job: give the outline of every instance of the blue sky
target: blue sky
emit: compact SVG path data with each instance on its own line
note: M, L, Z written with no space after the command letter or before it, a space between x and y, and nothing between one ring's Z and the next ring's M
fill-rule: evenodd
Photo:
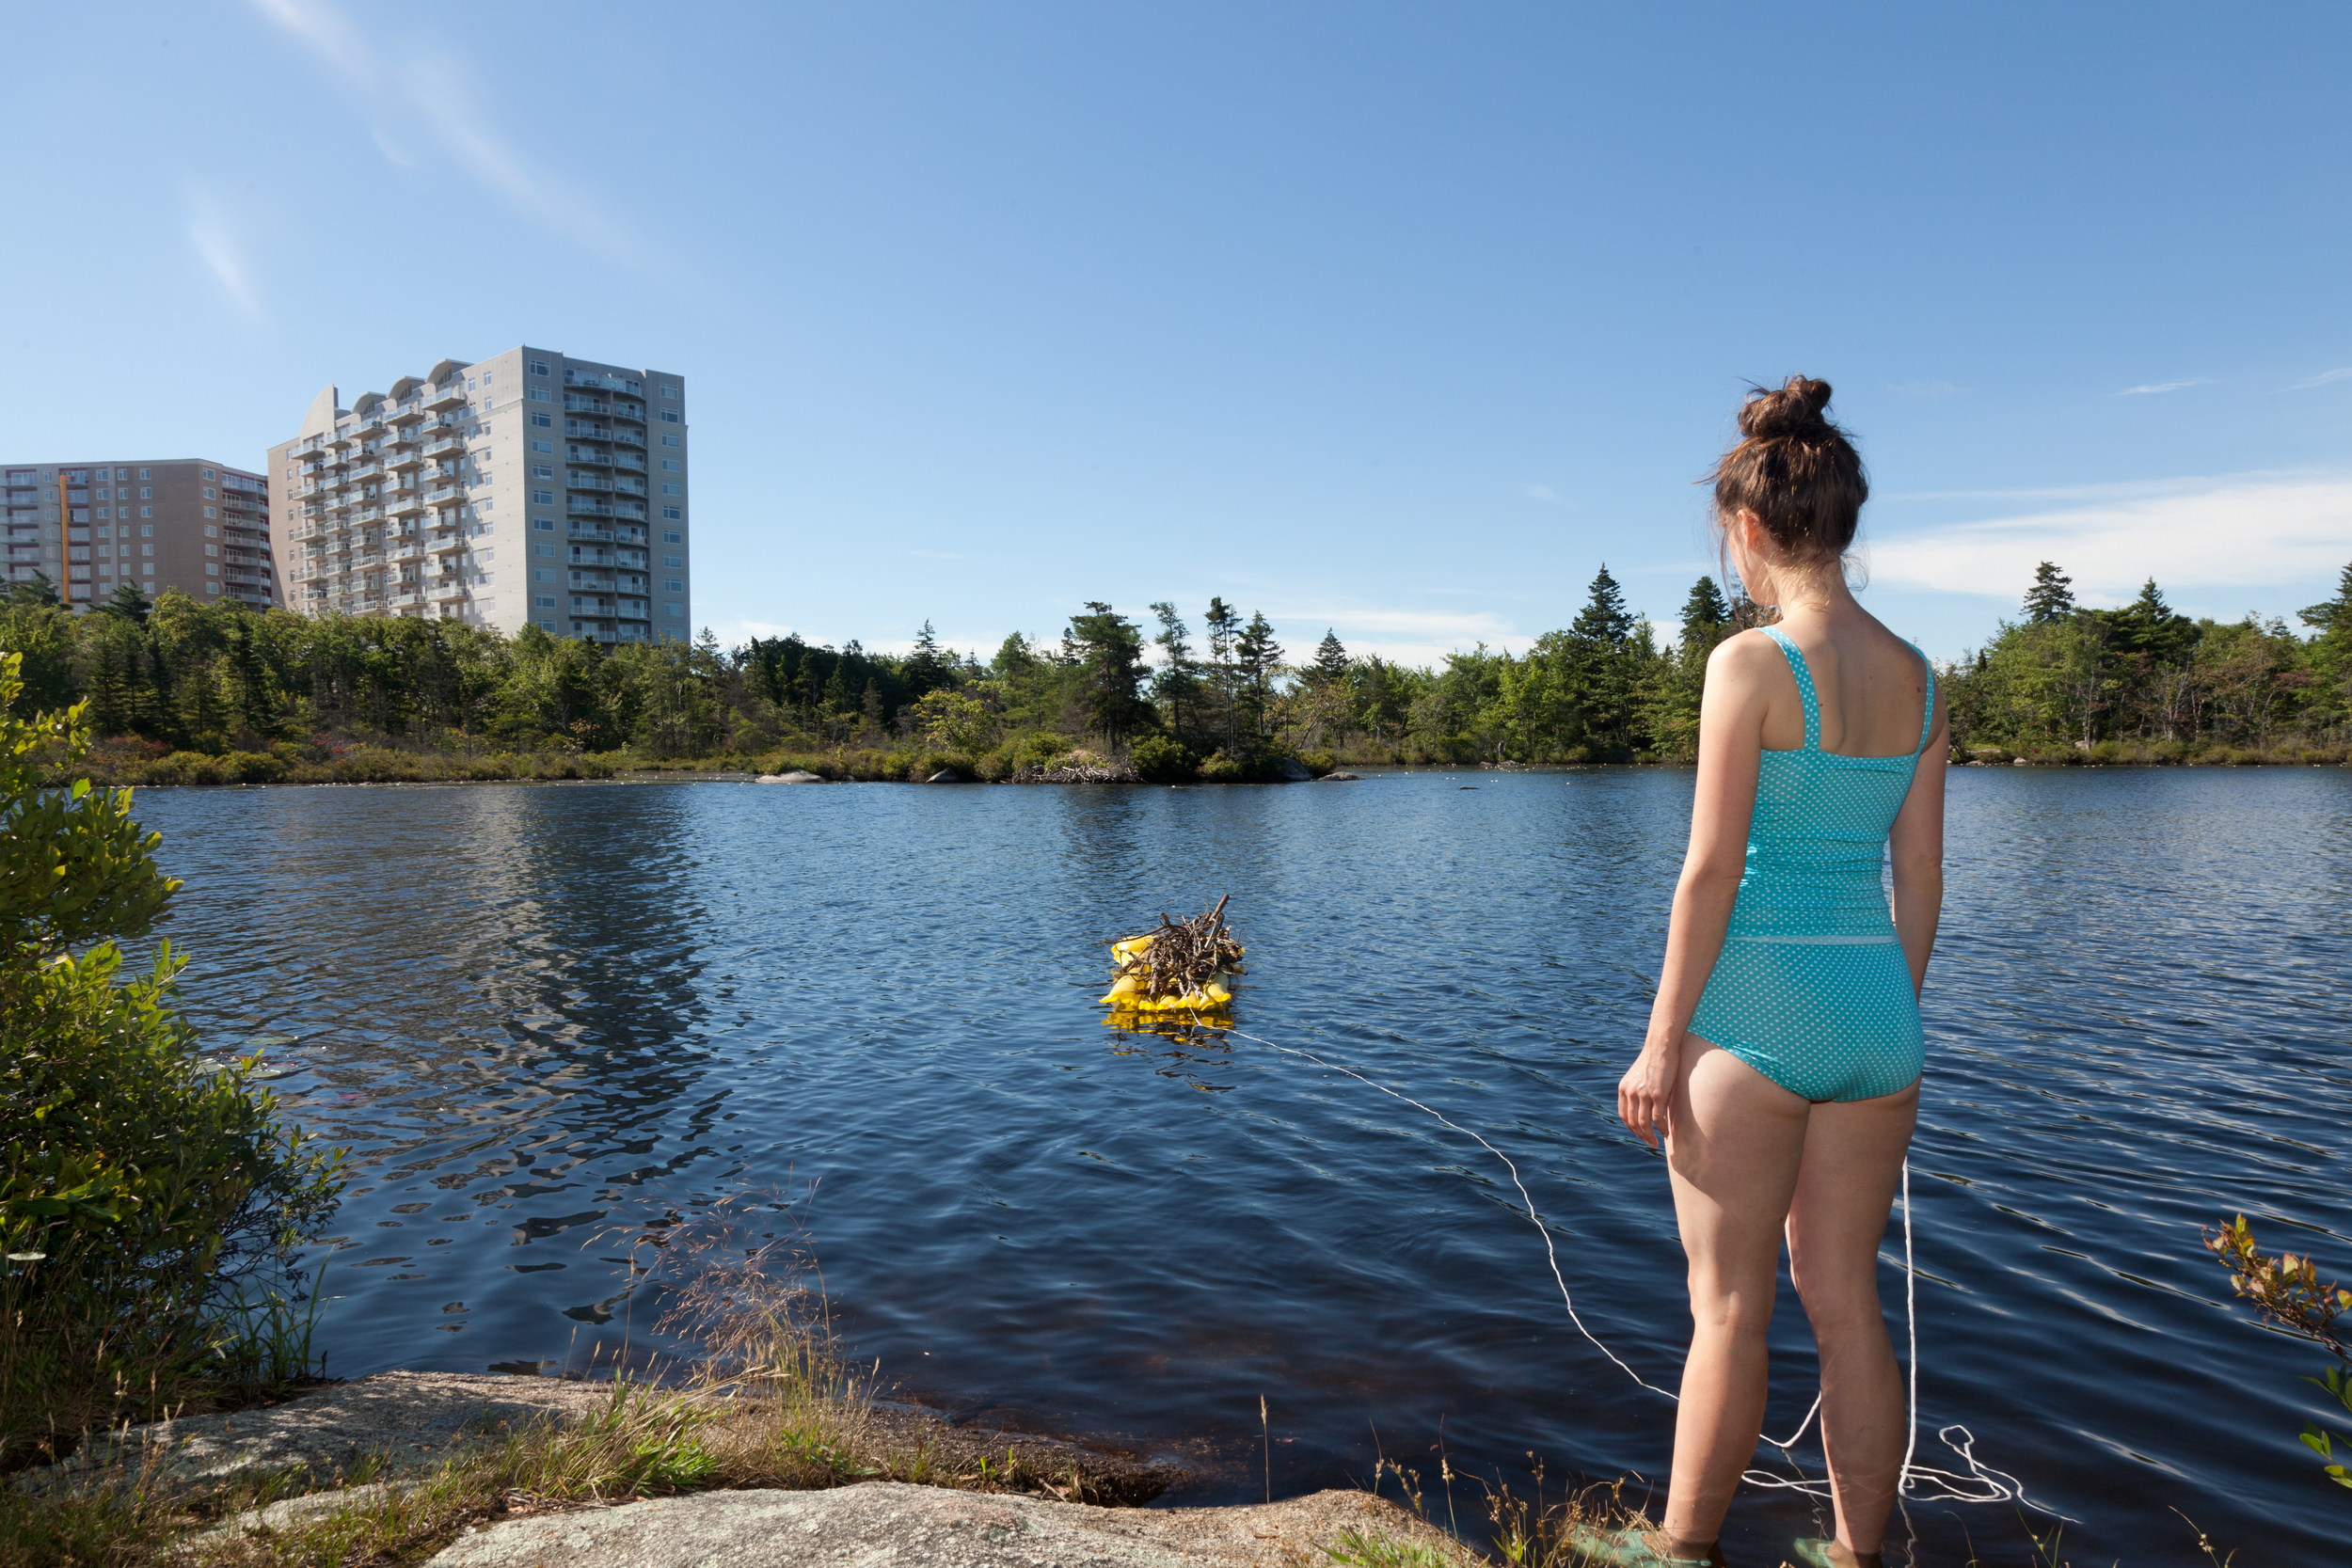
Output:
M2328 595L2352 550L2352 123L2342 108L2352 7L2318 5L1635 7L1343 3L342 6L324 0L222 0L208 6L11 7L0 32L14 71L0 113L10 241L0 252L0 456L209 455L256 466L326 382L357 392L520 342L685 372L692 393L697 617L730 641L755 629L899 646L927 617L957 647L1056 630L1084 599L1263 609L1300 654L1324 632L1419 662L1479 641L1516 647L1571 618L1604 559L1643 611L1671 621L1696 573L1713 569L1697 478L1724 442L1743 382L1802 371L1828 378L1873 470L1866 603L1941 657L1979 641L2048 555L2093 603L2125 600L2148 574L2193 612L2284 614Z

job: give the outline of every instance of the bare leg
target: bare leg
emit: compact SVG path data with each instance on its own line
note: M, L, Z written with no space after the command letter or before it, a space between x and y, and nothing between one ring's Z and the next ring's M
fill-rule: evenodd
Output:
M1904 1441L1905 1408L1899 1370L1887 1335L1877 1288L1878 1256L1916 1117L1918 1085L1868 1101L1814 1105L1788 1223L1791 1271L1820 1352L1823 1438L1833 1485L1838 1541L1856 1553L1877 1553L1895 1497Z
M1677 1217L1688 1261L1693 1333L1683 1378L1664 1529L1681 1542L1714 1542L1741 1473L1758 1444L1768 1383L1766 1333L1776 1291L1781 1237L1807 1147L1808 1102L1711 1043L1688 1035L1682 1054L1667 1148Z

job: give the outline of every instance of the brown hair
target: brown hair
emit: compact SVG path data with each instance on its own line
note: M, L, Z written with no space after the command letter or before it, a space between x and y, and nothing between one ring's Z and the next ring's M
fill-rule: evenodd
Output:
M1724 527L1740 510L1754 511L1780 548L1799 560L1836 559L1851 546L1868 488L1862 462L1846 433L1822 415L1833 392L1828 383L1797 375L1774 390L1754 386L1737 419L1742 438L1722 456L1711 474L1717 527Z

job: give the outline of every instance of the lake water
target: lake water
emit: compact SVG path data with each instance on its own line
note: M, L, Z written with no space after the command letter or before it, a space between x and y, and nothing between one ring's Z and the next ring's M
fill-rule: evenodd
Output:
M1642 1033L1688 817L1688 771L1383 775L1350 784L1206 788L763 786L731 783L148 791L137 807L188 887L167 934L196 957L184 994L216 1052L260 1031L298 1037L278 1089L359 1167L323 1273L329 1370L584 1365L644 1328L605 1231L742 1193L789 1196L852 1352L954 1416L1126 1438L1194 1464L1203 1479L1170 1502L1256 1497L1263 1395L1278 1494L1361 1481L1376 1451L1520 1482L1532 1451L1552 1475L1663 1477L1674 1413L1576 1335L1505 1170L1470 1139L1356 1081L1245 1038L1186 1046L1103 1025L1104 940L1234 895L1229 915L1250 949L1238 1027L1352 1066L1478 1132L1520 1165L1586 1324L1646 1379L1672 1387L1688 1321L1663 1167L1614 1124L1613 1086ZM1915 1163L1923 1461L1949 1463L1933 1431L1954 1422L2065 1526L2073 1561L2190 1561L2188 1516L2246 1564L2338 1560L2352 1508L2296 1436L2320 1411L2316 1353L2249 1323L2197 1227L2243 1210L2265 1239L2352 1274L2345 1126L2352 1104L2352 772L1957 769L1952 777L1948 908L1926 1006L1931 1052ZM2025 1560L2016 1507L1913 1506L1922 1560ZM1813 1519L1802 1497L1745 1493L1725 1533L1734 1560L1767 1561ZM1816 1368L1800 1313L1783 1295L1768 1429L1786 1433L1810 1402ZM1900 1334L1900 1227L1883 1283Z

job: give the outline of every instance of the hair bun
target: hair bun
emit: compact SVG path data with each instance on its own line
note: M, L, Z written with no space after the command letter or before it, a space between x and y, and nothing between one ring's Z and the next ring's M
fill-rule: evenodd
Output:
M1742 436L1756 441L1793 437L1817 439L1834 431L1822 414L1833 393L1828 382L1795 375L1775 390L1756 387L1739 415L1738 425Z

